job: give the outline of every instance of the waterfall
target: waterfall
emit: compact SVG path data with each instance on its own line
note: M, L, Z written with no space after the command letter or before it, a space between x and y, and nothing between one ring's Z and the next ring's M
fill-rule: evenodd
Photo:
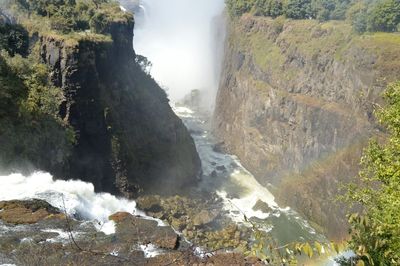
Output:
M137 25L135 29L134 47L136 52L148 58L152 64L151 75L164 87L172 101L178 101L195 89L207 92L206 95L215 95L218 85L218 69L220 65L219 60L222 60L221 49L223 42L224 30L221 18L224 8L224 0L173 0L169 1L157 0L144 0L139 4L144 6L144 14L136 16ZM213 102L213 99L207 99L206 102Z

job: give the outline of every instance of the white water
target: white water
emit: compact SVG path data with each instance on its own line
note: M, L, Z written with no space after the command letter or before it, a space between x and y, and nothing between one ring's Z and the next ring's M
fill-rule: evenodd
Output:
M217 152L212 149L215 142L210 134L207 122L208 117L204 117L187 107L173 105L173 110L183 121L188 129L192 132L192 136L195 141L196 147L201 159L202 163L203 176L202 181L199 185L199 189L211 192L216 192L223 202L223 209L227 211L230 218L237 223L252 226L246 220L253 218L262 230L270 232L280 241L284 243L295 241L310 240L324 241L324 237L316 233L306 220L302 219L298 214L289 208L282 208L278 206L272 193L265 187L260 184L252 174L243 167L237 157L232 155ZM272 209L268 211L254 210L253 206L260 200L267 204Z
M35 198L44 200L61 210L65 210L70 215L75 215L85 220L93 221L97 228L107 234L111 234L115 232L115 227L113 222L108 219L109 216L119 211L125 211L136 215L140 215L149 219L156 220L145 216L144 213L136 209L136 203L133 201L116 197L108 193L95 193L93 184L75 180L70 180L66 181L60 180L54 180L50 174L41 172L37 172L29 176L24 176L20 174L14 174L6 176L0 176L0 200L27 199ZM159 225L165 225L159 220L157 220Z
M223 200L223 209L228 211L228 216L237 223L252 226L244 219L256 218L260 220L256 223L260 229L273 234L276 239L286 242L306 240L311 242L315 240L322 242L327 240L321 235L317 234L307 221L302 218L295 212L289 208L280 208L274 199L274 197L270 191L259 183L252 174L243 167L237 157L232 155L215 152L212 148L213 140L209 133L205 119L189 108L184 106L177 106L173 105L173 110L184 122L187 127L194 132L191 136L195 139L196 146L202 161L203 173L203 180L199 188L211 192L216 192L219 197ZM336 256L316 258L312 265L334 266L338 266L334 259L343 256L347 258L354 256L353 252L345 251ZM265 202L272 208L271 212L256 211L252 209L258 200ZM213 177L212 172L216 170L216 167L223 165L228 171L218 171ZM202 248L197 248L197 253L202 254Z
M215 27L213 27L214 19L222 14L224 7L224 0L141 0L143 13L135 17L137 24L135 28L134 48L137 53L146 56L152 63L151 75L166 89L171 101L178 101L194 89L209 90L211 94L215 93L218 85L216 70L217 65L215 61L218 48L215 42Z

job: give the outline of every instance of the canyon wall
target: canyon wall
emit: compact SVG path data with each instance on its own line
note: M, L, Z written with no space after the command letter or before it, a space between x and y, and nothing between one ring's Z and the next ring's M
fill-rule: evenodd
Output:
M165 93L150 76L145 73L135 61L135 54L132 48L133 28L133 20L112 23L108 30L111 35L112 41L99 41L83 40L70 47L65 41L59 41L50 37L41 37L41 57L51 68L52 81L63 89L66 99L62 106L61 114L76 130L78 138L67 169L63 169L63 174L69 173L71 177L93 182L98 190L107 191L115 189L129 197L140 191L164 194L176 193L188 185L195 183L200 173L200 162L192 139L181 121L171 110Z
M94 184L96 191L104 191L131 197L142 193L175 194L183 191L189 186L195 184L201 173L201 164L193 140L184 125L171 109L166 94L150 76L143 71L132 47L134 21L131 15L117 17L106 25L102 34L82 32L65 35L53 32L40 31L30 32L31 58L48 66L51 82L62 94L58 114L37 119L43 120L30 122L42 125L45 120L51 122L61 120L67 134L62 134L60 125L51 127L43 127L35 136L40 135L40 148L32 150L29 139L7 150L18 151L11 154L17 158L11 158L9 154L4 155L17 172L22 165L28 165L20 161L27 159L32 168L51 172L56 178L85 180ZM10 138L17 139L21 132L7 135L0 134L2 143L13 143ZM74 140L72 145L53 145L50 143L65 143L65 135ZM21 159L19 154L27 154L29 150L29 155Z
M229 152L237 155L243 163L256 177L260 183L271 188L280 203L294 208L332 238L340 238L346 235L346 230L343 207L333 202L339 191L339 183L346 182L357 173L361 152L371 135L382 135L374 122L373 109L380 104L380 96L387 83L400 78L400 34L381 33L356 35L348 24L338 21L322 23L312 20L295 20L262 18L244 14L241 18L230 21L222 79L217 97L214 118L214 132Z

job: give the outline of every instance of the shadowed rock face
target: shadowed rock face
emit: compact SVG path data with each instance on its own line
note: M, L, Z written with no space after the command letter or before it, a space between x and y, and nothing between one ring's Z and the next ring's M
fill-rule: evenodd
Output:
M133 28L133 21L113 22L107 30L112 35L112 41L103 41L85 40L72 45L66 40L58 40L51 37L40 37L40 51L43 62L50 66L52 82L63 89L65 100L60 107L60 115L75 129L77 136L77 142L68 162L62 164L62 167L50 167L50 171L60 178L75 178L91 182L95 185L96 190L122 194L131 198L140 191L164 194L172 194L191 184L195 183L200 173L200 161L193 141L183 124L171 110L165 93L135 62L135 54L132 48Z
M346 230L341 221L340 208L325 212L328 208L332 207L332 198L336 195L338 182L357 174L359 156L366 139L377 132L372 113L374 102L380 102L380 95L387 83L400 78L399 51L400 38L394 34L379 34L367 36L354 35L350 26L342 22L331 22L322 25L315 21L303 21L277 20L245 16L236 21L231 22L227 40L223 75L216 102L216 110L214 116L214 131L229 152L237 155L245 166L253 173L261 184L266 185L270 182L277 187L278 200L292 206L312 220L327 227Z

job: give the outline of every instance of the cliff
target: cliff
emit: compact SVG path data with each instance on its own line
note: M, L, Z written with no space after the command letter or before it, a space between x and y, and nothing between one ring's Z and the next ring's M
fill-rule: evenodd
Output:
M132 197L140 193L175 194L196 181L201 171L200 161L193 141L185 127L169 106L166 94L149 75L142 71L132 47L134 21L132 16L125 16L114 20L105 27L103 35L86 32L78 32L64 35L52 32L30 30L32 54L37 53L40 61L48 66L51 82L62 94L58 115L63 125L74 131L74 143L70 149L49 145L51 138L59 142L63 142L50 132L39 132L44 136L50 136L48 143L42 143L43 149L34 151L28 157L35 168L51 172L58 178L79 179L94 183L96 191L105 191ZM36 163L35 158L49 158Z
M347 181L357 174L361 151L370 136L379 134L379 129L375 126L373 113L374 103L380 103L380 95L387 83L400 78L400 35L384 33L356 35L345 22L334 21L322 23L312 20L294 20L262 18L245 15L230 22L225 54L224 71L217 98L214 119L214 132L228 151L238 156L245 166L254 174L261 184L271 187L280 202L291 206L319 226L332 238L340 238L346 234L343 208L334 203L335 196L339 193L339 183Z

